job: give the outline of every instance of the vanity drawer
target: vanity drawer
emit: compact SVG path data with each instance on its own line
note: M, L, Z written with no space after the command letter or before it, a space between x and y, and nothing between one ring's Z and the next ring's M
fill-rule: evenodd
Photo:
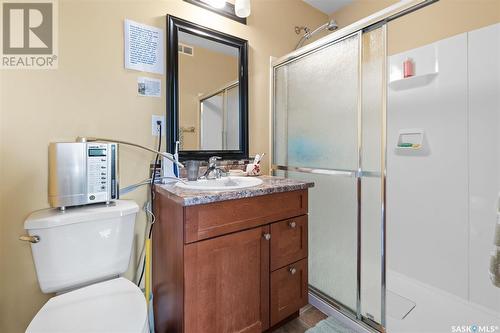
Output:
M184 218L184 243L189 243L255 227L296 216L307 214L308 204L308 195L307 190L299 190L297 191L286 192L241 199L224 201L220 202L185 207Z
M308 275L307 258L284 267L271 273L271 281L270 285L271 301L270 309L271 315L271 327L291 315L300 310L300 308L308 304Z
M306 258L308 254L308 246L307 215L300 216L271 224L271 271L275 270L302 259Z

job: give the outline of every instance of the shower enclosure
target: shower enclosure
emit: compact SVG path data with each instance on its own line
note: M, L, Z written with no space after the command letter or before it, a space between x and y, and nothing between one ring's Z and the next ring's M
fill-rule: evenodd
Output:
M385 131L386 121L387 58L386 51L387 22L434 1L409 1L396 4L379 13L321 39L272 62L272 170L275 175L315 182L315 188L309 193L309 299L334 309L369 329L384 332L386 328L386 219L385 213L386 137Z
M311 293L348 314L376 328L382 329L384 323L384 303L383 276L384 268L382 231L384 226L383 204L384 188L384 143L383 126L384 122L385 25L365 31L359 31L326 44L299 57L278 61L274 66L273 167L275 174L315 182L315 189L310 193L309 238L309 277Z
M388 34L401 28L399 18L433 1L409 1L399 3L274 61L272 67L272 170L275 175L315 182L315 187L309 193L309 302L333 313L341 313L368 329L393 332L498 332L500 328L500 286L500 258L500 229L500 97L500 67L497 61L500 50L500 23L448 37L417 48L387 55ZM409 58L416 63L414 77L404 78L400 66ZM413 40L407 33L404 40Z

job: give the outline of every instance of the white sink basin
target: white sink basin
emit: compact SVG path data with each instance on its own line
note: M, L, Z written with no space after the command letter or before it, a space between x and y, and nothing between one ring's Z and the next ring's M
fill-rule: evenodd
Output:
M184 182L177 182L175 186L182 188L202 191L235 190L257 186L263 183L262 179L251 177L244 177L230 176L228 177L223 177L219 179L201 180Z

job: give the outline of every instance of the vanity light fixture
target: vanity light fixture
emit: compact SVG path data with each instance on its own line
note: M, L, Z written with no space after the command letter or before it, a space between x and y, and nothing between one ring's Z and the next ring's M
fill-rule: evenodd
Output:
M224 0L202 0L202 1L215 8L220 9L224 8L226 5L226 1Z
M246 5L244 0L242 8L248 8L247 14L243 13L241 14L247 16L240 16L236 15L234 1L229 2L225 0L182 0L185 2L201 7L205 9L216 13L238 22L246 25L246 18L250 13L250 1L246 1L247 3Z
M251 5L250 0L236 0L235 3L235 13L238 17L245 18L251 15Z

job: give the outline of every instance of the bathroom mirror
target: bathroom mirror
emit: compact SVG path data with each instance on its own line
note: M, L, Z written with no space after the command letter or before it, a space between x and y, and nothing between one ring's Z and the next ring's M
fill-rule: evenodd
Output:
M248 96L247 41L242 39L171 16L167 16L167 83L169 93L167 99L167 130L168 148L173 154L177 140L180 144L179 149L180 159L207 159L211 156L219 156L225 159L241 159L248 158Z

